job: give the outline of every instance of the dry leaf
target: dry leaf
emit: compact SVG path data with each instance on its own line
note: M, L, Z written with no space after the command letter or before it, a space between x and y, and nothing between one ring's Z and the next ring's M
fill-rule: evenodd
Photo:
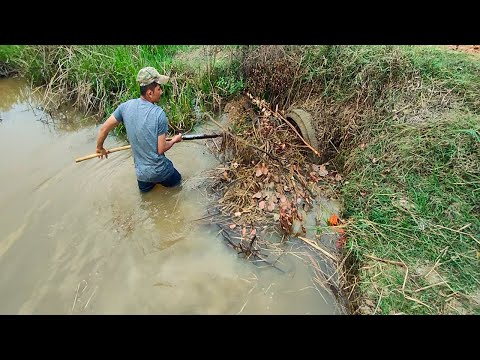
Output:
M269 204L267 209L270 211L273 211L275 208L275 203L271 201Z
M238 217L239 216L243 213L239 212L235 212L234 216Z
M261 210L263 210L265 207L265 201L260 201L258 205Z
M261 176L263 173L263 175L267 175L268 171L268 169L264 163L263 163L256 168L256 173L255 173L257 177Z
M236 226L236 224L233 224L229 225L230 229L234 229Z
M336 246L338 248L343 248L346 244L347 239L345 234L341 234L341 236L337 239Z
M341 175L337 173L335 176L335 180L337 181L341 181L342 180L342 176Z
M319 175L320 176L324 176L328 175L328 169L327 171L325 165L320 165L318 171L317 171Z
M251 237L252 236L256 235L256 230L257 229L253 228L250 233Z
M311 179L316 182L317 181L320 179L317 177L317 173L315 172L310 172L309 174Z
M258 192L252 196L252 198L256 198L258 199L262 198L262 192L260 191Z
M274 221L278 221L280 219L280 215L278 214L274 214L273 217Z
M246 229L247 228L243 227L242 232L242 237L245 237L246 233Z
M266 165L265 164L261 164L263 165L262 170L262 171L265 176L268 172L268 169Z

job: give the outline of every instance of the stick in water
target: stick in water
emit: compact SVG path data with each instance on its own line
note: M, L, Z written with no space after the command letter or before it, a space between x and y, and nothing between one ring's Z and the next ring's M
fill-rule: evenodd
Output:
M182 136L182 140L194 140L203 139L214 138L222 136L221 134L194 134L188 135L188 134ZM82 157L76 159L75 162L79 162L90 159L95 158L100 156L100 154L96 153ZM124 150L132 148L130 144L125 146L117 147L118 148L113 148L108 151L108 154L115 152ZM167 141L173 139L171 138L166 138Z

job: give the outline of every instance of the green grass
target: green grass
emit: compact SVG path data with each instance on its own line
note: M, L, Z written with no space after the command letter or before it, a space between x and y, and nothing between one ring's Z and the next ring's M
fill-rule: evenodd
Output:
M398 312L420 314L448 313L447 303L452 296L464 303L469 312L478 313L479 309L468 301L468 296L479 289L480 269L478 255L480 235L480 116L467 112L451 111L420 124L396 124L392 122L379 130L364 149L358 148L353 151L347 165L350 171L346 179L348 183L342 189L345 206L345 215L351 222L348 231L350 248L361 263L370 260L364 255L372 255L378 258L404 262L409 270L405 286L401 292L406 272L400 267L384 270L385 274L374 279L372 274L365 270L359 274L362 281L361 290L376 302L380 300L380 292L371 292L371 288L388 289L388 296L384 293L379 307L383 313ZM423 265L432 267L438 259L441 263L436 269L447 283L420 291L417 290L429 285L426 279L416 273L416 269ZM425 302L429 307L407 298L409 297Z
M23 45L0 45L0 61L3 62L11 61L12 59L17 58L20 56L22 51L25 46Z
M480 98L479 94L480 74L480 61L473 59L474 55L440 49L435 47L413 46L403 48L404 53L411 59L413 65L418 68L423 78L453 91L470 110L478 113L480 109Z
M0 45L0 76L8 76L12 72L16 70L19 66L18 61L22 56L22 52L25 46L21 45Z
M117 105L128 99L140 96L138 84L134 81L139 69L146 66L153 66L163 73L170 75L175 81L166 85L160 105L165 108L171 125L170 132L187 131L193 128L199 120L198 112L213 107L218 98L235 95L242 90L243 82L231 78L231 74L236 74L237 63L220 62L208 73L198 73L185 71L189 66L176 59L176 55L180 52L186 53L199 47L194 46L178 45L102 46L0 46L0 64L13 66L20 74L32 80L34 85L46 87L46 96L62 96L60 101L71 100L88 116L98 114L100 122L111 114ZM122 125L114 129L117 136L125 136L125 131ZM225 91L215 92L217 83L224 86Z

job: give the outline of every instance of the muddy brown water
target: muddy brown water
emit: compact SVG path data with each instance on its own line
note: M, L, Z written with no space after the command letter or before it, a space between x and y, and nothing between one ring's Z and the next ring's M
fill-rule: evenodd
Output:
M332 296L314 284L310 267L298 257L285 255L282 265L289 270L283 273L269 266L259 266L238 257L218 233L218 228L194 221L206 214L205 210L212 201L203 183L208 170L219 164L205 146L205 141L185 141L175 146L167 153L184 177L181 189L156 188L148 194L139 193L136 183L132 155L129 150L111 154L107 160L94 159L75 164L74 159L94 152L98 126L83 122L83 115L68 108L51 117L42 110L40 92L33 92L23 79L0 79L0 238L0 314L341 314ZM106 141L106 148L126 145L110 135Z

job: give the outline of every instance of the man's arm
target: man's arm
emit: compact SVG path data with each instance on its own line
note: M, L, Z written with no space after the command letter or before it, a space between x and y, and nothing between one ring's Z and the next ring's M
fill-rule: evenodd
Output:
M165 134L158 136L158 154L162 154L169 150L175 143L183 141L182 140L182 135L181 133L176 135L171 139L167 141L166 138Z
M96 151L99 155L100 158L103 158L103 156L108 157L108 150L104 149L103 145L106 138L111 130L115 128L119 123L116 119L113 114L104 122L104 123L100 128L97 139L96 147Z

